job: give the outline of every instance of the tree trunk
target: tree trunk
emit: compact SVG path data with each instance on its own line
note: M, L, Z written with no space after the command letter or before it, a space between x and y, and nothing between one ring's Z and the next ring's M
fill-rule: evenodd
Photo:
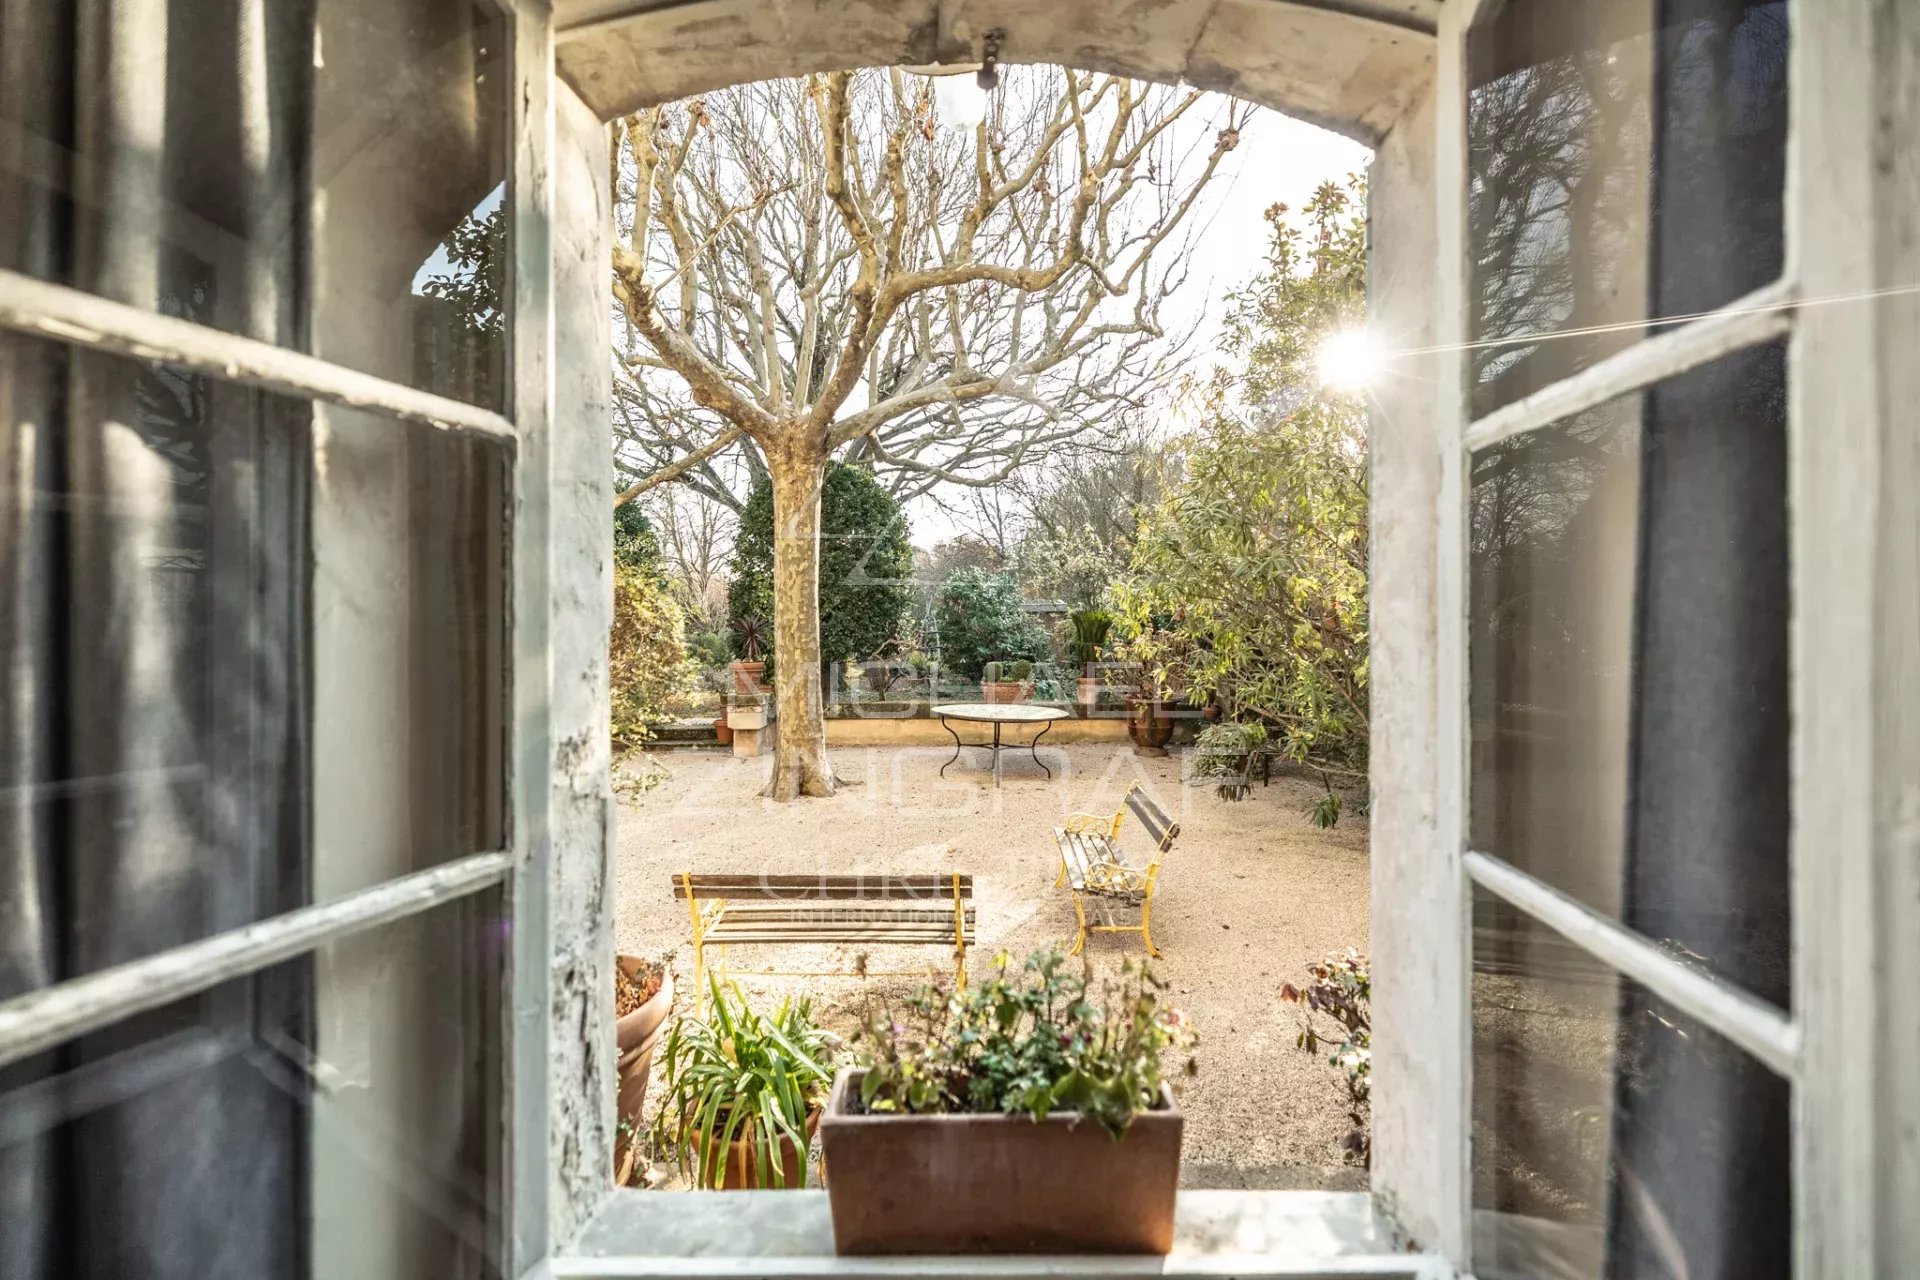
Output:
M826 453L818 443L765 447L773 497L774 567L775 752L767 796L783 803L799 796L831 796L837 785L826 753L821 678L819 598L820 542Z

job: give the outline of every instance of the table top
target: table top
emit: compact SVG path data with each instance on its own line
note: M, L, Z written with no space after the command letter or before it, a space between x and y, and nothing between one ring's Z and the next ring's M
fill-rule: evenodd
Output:
M931 712L940 718L979 722L1036 723L1069 718L1071 713L1062 708L1013 703L1009 704L966 703L935 705Z

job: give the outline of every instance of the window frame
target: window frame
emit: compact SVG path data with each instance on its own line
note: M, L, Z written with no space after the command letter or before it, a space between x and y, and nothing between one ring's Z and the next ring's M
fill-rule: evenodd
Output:
M549 225L552 61L550 21L545 0L480 0L502 18L508 43L510 158L506 183L515 218L510 276L510 404L504 414L285 348L12 271L0 270L0 328L76 348L180 366L226 382L387 416L396 431L445 430L503 442L512 485L506 592L509 697L504 848L475 850L445 863L59 983L0 1002L0 1066L369 930L503 886L502 912L511 940L499 1014L502 1116L497 1249L504 1275L523 1276L543 1265L548 1252L547 969L548 783L547 698L549 494L546 454L552 395Z
M1899 848L1873 829L1875 811L1916 759L1875 739L1876 672L1889 668L1912 689L1911 654L1875 649L1875 630L1913 606L1868 553L1891 522L1863 493L1888 484L1881 466L1889 424L1878 305L1888 275L1875 255L1876 139L1920 125L1910 101L1897 111L1876 100L1876 43L1889 40L1888 21L1915 37L1920 20L1876 17L1868 0L1828 4L1790 0L1784 258L1779 279L1704 314L1649 321L1641 339L1578 372L1474 420L1469 409L1470 286L1467 37L1503 0L1455 0L1442 11L1437 162L1441 374L1436 429L1442 453L1439 560L1441 767L1439 851L1458 872L1430 922L1442 931L1441 961L1456 990L1441 1020L1460 1086L1436 1127L1461 1135L1448 1199L1460 1230L1448 1253L1471 1267L1471 892L1478 886L1555 931L1607 968L1639 982L1779 1073L1791 1085L1795 1276L1884 1275L1888 1249L1914 1248L1914 1226L1890 1221L1887 1205L1866 1192L1892 1173L1873 1136L1891 1121L1874 1049L1887 1037L1881 1018L1920 1020L1920 999L1880 975L1886 937L1920 928L1920 895L1875 895L1899 871ZM1467 762L1470 758L1468 536L1471 454L1720 358L1783 338L1788 342L1790 757L1791 1014L1667 953L1650 940L1470 843ZM1907 810L1920 814L1911 780L1903 784Z

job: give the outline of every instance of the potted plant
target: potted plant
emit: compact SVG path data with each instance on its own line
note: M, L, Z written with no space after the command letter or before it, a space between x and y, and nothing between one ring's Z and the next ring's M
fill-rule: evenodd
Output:
M621 954L616 955L615 989L619 1135L615 1151L615 1175L618 1186L628 1183L637 1154L632 1138L638 1128L653 1061L673 999L674 990L671 975L664 964L649 962L637 956Z
M1072 612L1069 617L1072 637L1068 645L1069 657L1078 669L1077 699L1089 715L1097 700L1102 682L1095 672L1114 622L1114 616L1107 611L1090 609Z
M1032 661L1022 660L987 662L983 671L981 689L983 702L1003 704L1019 703L1028 699L1032 692Z
M729 694L734 690L737 678L726 665L714 664L700 669L698 678L702 686L717 698L719 705L719 712L713 720L713 730L719 744L725 746L732 742L732 732L727 715Z
M742 694L756 694L762 691L762 681L766 665L763 659L767 638L765 621L753 615L745 615L733 620L731 625L736 637L736 651L742 656L729 665L735 679L735 692Z
M805 1184L806 1158L831 1076L820 1060L828 1045L829 1035L813 1024L809 1003L783 1001L770 1018L750 1008L737 986L710 976L710 1010L707 1016L677 1021L666 1041L662 1104L653 1122L656 1141L674 1140L681 1168L700 1189L802 1188Z
M1159 687L1157 675L1148 677L1128 698L1128 730L1136 755L1162 757L1167 756L1166 745L1173 735L1175 725L1164 691Z
M1105 1252L1164 1253L1171 1247L1183 1120L1162 1072L1163 1055L1192 1043L1179 1014L1161 1002L1162 985L1130 961L1096 993L1086 969L1066 971L1059 953L1038 953L1013 972L1004 953L988 981L951 995L926 987L900 1012L871 1016L857 1039L855 1065L839 1073L821 1127L836 1247L844 1254Z

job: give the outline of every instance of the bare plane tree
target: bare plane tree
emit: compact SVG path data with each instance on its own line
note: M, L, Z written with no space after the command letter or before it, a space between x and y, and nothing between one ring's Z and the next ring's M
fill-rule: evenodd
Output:
M770 476L775 506L776 747L769 796L830 795L835 785L825 749L818 657L818 543L824 466L835 456L869 466L903 497L943 484L986 487L1143 403L1177 371L1180 344L1160 327L1161 306L1186 277L1185 219L1237 140L1249 108L1217 98L1223 118L1209 138L1175 127L1205 96L1073 71L1014 70L981 125L962 131L937 125L929 80L895 69L760 83L626 117L616 155L624 218L612 268L622 330L617 414L622 469L636 477L617 502L677 480L720 502L733 496L727 468L741 464Z

